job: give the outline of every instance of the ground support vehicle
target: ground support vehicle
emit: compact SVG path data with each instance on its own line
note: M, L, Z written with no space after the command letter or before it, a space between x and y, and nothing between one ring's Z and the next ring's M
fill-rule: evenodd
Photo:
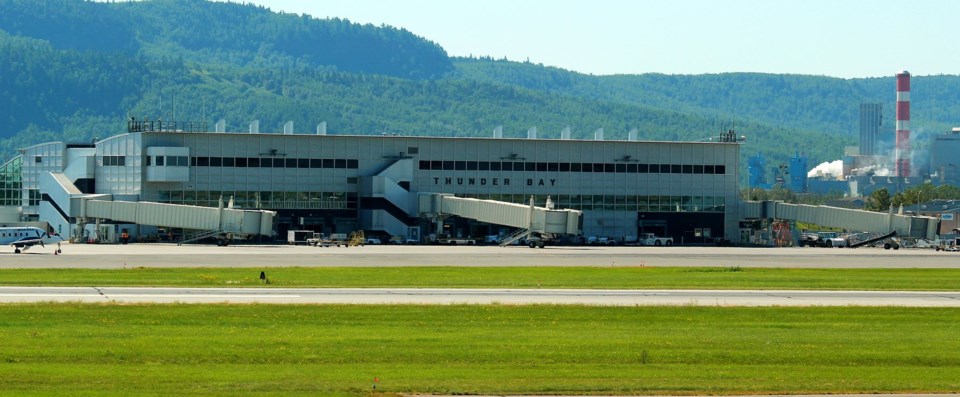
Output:
M308 244L313 246L322 247L339 246L347 244L348 236L343 233L333 233L329 235L326 235L322 233L315 233L314 237L307 240Z
M438 234L435 238L431 240L433 244L448 245L476 245L476 240L472 238L467 237L463 238L450 236L446 234Z
M799 247L820 247L820 236L816 233L802 233L799 242Z
M310 230L289 230L287 233L287 240L288 244L295 245L303 245L308 244L307 238L314 238L315 231Z
M839 232L820 232L820 239L822 246L830 248L835 247L844 247L848 246L848 242L846 238L840 236Z
M643 245L650 246L673 246L673 237L659 237L652 233L642 233L639 239Z
M617 241L615 238L604 236L590 236L586 238L585 243L589 245L617 245Z
M846 247L853 248L862 247L866 245L873 245L883 243L883 249L891 249L898 250L903 245L897 236L897 232L895 231L882 235L874 235L870 237L860 239L860 241L854 241L855 239L851 236Z
M366 242L365 234L364 234L363 230L359 230L351 233L347 240L346 245L347 247L354 246L364 246Z
M824 247L828 248L839 247L848 247L850 244L847 238L840 236L840 233L836 232L819 232L815 233L809 232L802 233L801 238L799 243L801 247L807 246L810 247Z
M956 252L960 252L960 237L958 237L953 239L941 240L939 242L935 247L935 251Z
M554 235L547 233L532 232L523 240L523 245L526 245L531 248L544 248L546 244L551 244L557 239Z

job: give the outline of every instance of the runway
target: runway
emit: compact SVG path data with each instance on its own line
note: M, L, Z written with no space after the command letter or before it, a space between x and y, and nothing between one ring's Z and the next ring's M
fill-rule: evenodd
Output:
M488 304L523 305L536 304L611 306L889 306L914 307L960 307L960 292L822 291L778 290L763 291L753 290L592 290L560 289L437 289L383 288L150 288L115 287L0 287L0 302L9 303L44 302L121 303L186 303L190 304L211 303L249 304L256 303L279 304Z
M0 247L0 268L92 268L115 269L126 267L372 267L433 266L674 266L837 268L960 268L960 253L918 249L884 250L880 248L763 248L675 246L671 247L589 246L550 247L538 249L516 246L416 246L369 245L362 247L319 247L279 245L247 245L220 247L205 245L145 244L113 245L63 244L63 255L53 255L53 247L35 247L21 255Z

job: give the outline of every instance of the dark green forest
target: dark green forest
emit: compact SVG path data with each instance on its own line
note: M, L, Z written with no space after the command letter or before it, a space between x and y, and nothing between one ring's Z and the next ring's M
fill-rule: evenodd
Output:
M320 121L326 121L330 134L380 134L466 136L487 136L501 124L507 137L523 137L528 127L538 127L540 137L557 138L564 127L571 127L574 138L588 138L597 128L604 128L607 139L623 139L635 127L643 140L700 141L733 127L744 136L743 157L762 153L772 162L782 162L798 151L810 157L811 165L841 157L843 145L855 145L860 102L883 102L887 129L893 135L894 70L890 78L844 79L816 76L738 73L711 75L674 75L652 74L592 76L527 62L451 57L437 44L404 29L275 12L260 6L185 0L162 0L108 3L73 0L0 0L0 158L10 158L19 148L51 140L82 141L123 132L127 117L215 123L224 118L228 130L243 131L251 120L260 120L261 132L276 132L290 119L299 133L310 133ZM912 95L915 142L958 124L951 115L960 114L960 76L922 76L914 78Z

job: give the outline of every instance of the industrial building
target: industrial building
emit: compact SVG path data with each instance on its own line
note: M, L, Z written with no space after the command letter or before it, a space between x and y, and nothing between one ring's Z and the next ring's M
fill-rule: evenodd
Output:
M45 221L63 235L82 233L78 209L65 211L83 195L117 201L276 211L275 231L283 236L287 230L305 229L334 234L362 230L420 239L434 232L460 236L503 235L512 231L507 227L451 216L440 220L426 216L417 195L441 192L459 197L527 204L531 197L541 207L550 199L556 207L580 210L583 214L579 229L584 236L626 237L649 233L673 237L677 243L711 243L721 239L739 242L739 140L731 133L714 142L649 142L629 140L586 140L564 139L472 138L351 135L294 134L291 127L282 133L205 132L174 125L132 120L128 132L90 143L51 142L28 147L0 169L0 195L6 220ZM140 235L158 233L156 225L115 223L111 234L123 228Z
M960 152L960 128L953 128L951 131L933 136L933 141L930 146L930 171L938 176L934 179L935 183L944 184L960 185L960 173L958 169L960 166L960 158L957 157Z
M895 89L896 94L894 131L887 139L883 139L883 134L889 134L890 130L884 130L881 103L861 103L859 107L859 145L845 148L841 167L833 173L820 172L823 165L835 162L826 162L808 172L807 159L799 153L789 160L789 164L769 165L761 153L748 159L748 187L768 189L775 186L781 186L800 193L826 194L839 193L851 197L867 196L879 189L886 189L891 195L925 183L960 185L959 163L955 158L960 149L960 128L955 128L945 133L932 135L929 150L918 148L911 144L910 115L910 104L911 74L905 70L896 74ZM772 183L766 178L771 172L774 176ZM855 201L844 203L848 205Z
M873 156L878 155L878 141L882 126L882 103L860 103L859 120L859 155Z
M798 192L808 192L808 180L807 176L808 164L807 158L799 153L795 153L794 157L790 158L788 164L781 164L772 168L774 175L774 183L768 183L766 179L767 164L764 155L758 154L748 159L748 187L753 188L770 189L776 187L786 188Z

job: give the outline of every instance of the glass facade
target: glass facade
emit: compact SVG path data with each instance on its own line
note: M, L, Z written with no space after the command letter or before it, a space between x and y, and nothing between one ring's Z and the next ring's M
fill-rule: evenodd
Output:
M268 209L313 209L330 210L357 209L357 193L348 192L311 192L267 191L220 191L198 190L158 190L157 202L175 204L214 207L218 207L221 196L225 207L232 197L235 208Z
M217 157L202 156L190 158L190 165L196 167L224 167L247 168L283 168L320 169L324 168L331 169L355 169L359 168L359 163L357 159L278 158L264 157ZM160 162L155 164L159 166L164 165L162 160L163 156L156 156ZM181 165L179 164L170 164L168 160L167 165ZM169 158L174 156L165 156Z
M23 197L24 201L23 212L24 217L32 218L37 216L41 197L39 176L49 172L62 172L64 164L65 143L57 142L36 145L23 150L21 165Z
M572 209L584 211L621 211L644 212L711 212L720 213L725 212L725 197L691 196L601 195L556 195L556 196L540 195L532 195L537 205L543 206L549 196L557 208ZM467 194L462 197L510 202L520 204L529 204L530 194L481 194L473 195Z
M614 173L645 174L649 173L660 174L698 174L721 175L726 174L725 165L681 164L595 163L568 163L546 162L500 162L478 161L446 161L440 160L428 161L420 160L419 165L419 170L468 171L474 170L485 171L513 171L536 172L548 172L605 173Z
M0 168L0 205L5 206L22 206L22 176L21 172L22 160L22 156L17 156L9 161Z

